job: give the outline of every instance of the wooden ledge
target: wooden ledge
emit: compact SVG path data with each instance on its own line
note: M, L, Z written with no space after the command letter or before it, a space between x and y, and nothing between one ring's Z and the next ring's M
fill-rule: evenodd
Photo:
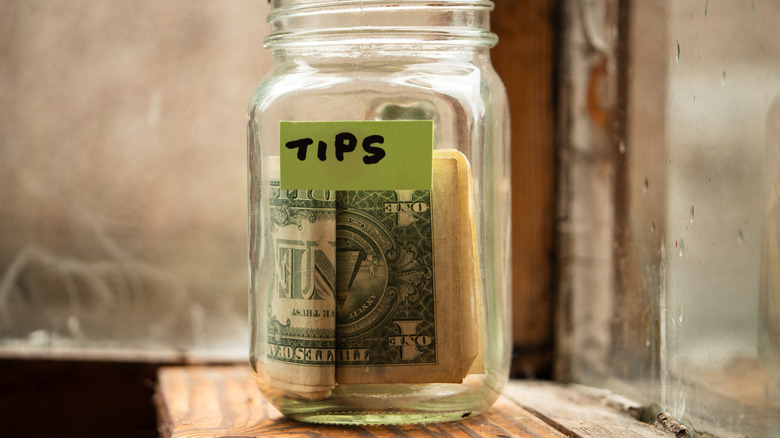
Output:
M236 366L204 367L200 366L162 368L159 373L159 385L156 396L161 436L181 438L242 438L272 436L296 436L385 437L408 436L487 437L665 437L672 436L637 420L628 413L637 406L603 391L546 382L512 381L501 398L485 413L458 422L394 426L328 426L305 424L286 418L264 398L254 384L248 365Z

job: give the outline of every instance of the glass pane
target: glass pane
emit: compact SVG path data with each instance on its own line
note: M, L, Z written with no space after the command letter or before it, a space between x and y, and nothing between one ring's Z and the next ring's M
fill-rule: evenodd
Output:
M776 2L733 2L712 0L707 2L670 2L669 21L672 61L668 64L667 121L668 186L667 195L666 273L667 277L666 322L668 368L666 402L670 411L679 418L690 416L695 426L711 422L724 428L757 437L778 432L780 395L771 385L769 375L778 371L778 364L760 361L759 338L760 306L760 281L762 242L772 237L764 232L764 180L773 164L767 152L768 140L767 122L771 103L780 90L780 44L776 30L780 9ZM780 264L768 268L778 272Z
M561 306L559 316L559 375L597 386L605 386L647 404L651 413L667 412L696 431L721 436L780 436L779 325L777 194L780 140L780 41L777 37L780 3L767 1L730 2L725 0L643 2L606 0L594 2L565 2L566 34L563 93L567 118L561 188L570 180L579 183L563 193L562 250ZM607 109L602 131L593 113L576 99L588 102L599 54L609 61L603 88L617 97ZM597 248L598 252L565 252L569 248ZM600 153L582 154L583 144ZM573 180L585 171L590 177ZM591 201L593 192L603 195Z

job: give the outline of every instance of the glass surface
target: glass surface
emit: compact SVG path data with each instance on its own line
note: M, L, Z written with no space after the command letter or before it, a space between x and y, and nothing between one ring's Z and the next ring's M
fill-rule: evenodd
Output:
M780 436L780 407L777 402L777 341L776 240L777 129L777 104L772 103L780 90L780 45L776 36L780 4L768 1L734 2L711 0L705 1L630 2L630 7L606 20L597 13L627 6L619 2L593 2L596 18L572 12L572 41L605 42L601 47L617 68L607 71L619 104L611 115L607 139L582 130L571 133L574 144L606 144L605 153L587 162L601 165L601 178L587 183L573 198L575 203L596 184L604 184L606 197L596 210L583 209L582 223L592 228L578 237L580 245L601 248L600 256L588 259L590 270L573 278L575 286L590 275L596 288L575 287L571 306L573 342L562 350L572 352L567 364L573 378L593 385L608 387L647 404L650 422L663 410L702 436ZM573 43L570 56L588 60L596 56ZM573 107L575 127L588 118ZM573 74L593 74L585 69Z
M488 2L459 8L408 1L401 7L393 2L366 2L359 7L351 2L327 2L328 8L296 9L290 6L301 2L277 2L269 18L273 31L266 43L275 58L274 73L261 84L251 99L248 118L251 294L250 299L252 328L251 361L259 388L284 414L310 422L366 424L426 422L458 419L486 410L499 395L507 378L509 361L509 206L508 114L504 88L490 64L489 50L496 38L487 29ZM269 187L275 177L280 146L279 121L286 121L433 120L434 157L439 153L462 157L470 172L471 184L463 184L457 193L469 200L454 216L473 225L467 243L455 248L455 254L473 246L474 251L457 272L473 272L474 287L462 286L470 301L461 314L480 313L476 320L469 320L481 335L478 360L484 367L470 368L465 376L449 382L413 382L416 374L426 373L413 366L405 370L407 383L376 383L353 376L349 383L322 384L322 392L302 388L304 376L288 385L279 383L279 351L273 341L285 325L284 319L274 326L279 281L284 277L277 240L295 213L279 218L278 195L301 197L303 192L273 192ZM374 270L357 275L364 280L384 271L384 258L379 255ZM355 262L340 253L335 262L338 273L350 261L363 269L362 257ZM453 359L454 352L439 350L439 362ZM434 234L434 247L450 238ZM342 284L344 276L336 276L340 288L352 287ZM435 306L444 306L444 296L438 296ZM327 216L312 216L311 225ZM332 378L333 371L324 371L323 379ZM300 372L301 376L322 371ZM434 276L441 276L434 264ZM297 229L310 229L307 223ZM346 353L336 350L342 359Z
M780 13L777 2L730 3L710 1L704 8L692 2L671 2L670 16L670 52L667 112L667 148L668 160L666 259L666 355L669 371L663 382L666 387L666 404L677 418L688 418L697 429L709 425L753 436L778 436L780 432L780 407L772 401L769 375L778 371L772 366L765 368L759 359L759 323L768 309L760 291L762 246L769 249L771 234L763 232L765 215L764 182L776 168L776 154L767 154L769 106L780 88L780 45L772 33Z
M763 371L766 375L765 395L776 408L780 410L780 93L774 99L767 115L767 139L764 166L763 215L763 228L759 290L758 351Z

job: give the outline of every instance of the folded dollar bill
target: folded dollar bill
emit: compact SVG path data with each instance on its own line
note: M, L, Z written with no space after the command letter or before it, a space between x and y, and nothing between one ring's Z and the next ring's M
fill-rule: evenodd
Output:
M279 388L309 399L326 398L335 384L418 383L460 383L466 375L483 373L482 342L483 308L470 169L467 159L456 150L435 150L433 165L433 190L371 190L343 191L281 190L272 170L269 183L274 263L274 276L267 303L266 374Z

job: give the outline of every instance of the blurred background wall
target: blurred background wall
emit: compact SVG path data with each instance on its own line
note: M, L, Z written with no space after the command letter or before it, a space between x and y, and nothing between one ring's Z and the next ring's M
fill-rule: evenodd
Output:
M262 48L268 4L257 0L202 1L38 1L0 0L0 355L57 355L76 356L145 354L160 358L181 352L215 358L246 357L246 181L245 116L248 97L267 71L269 56Z

